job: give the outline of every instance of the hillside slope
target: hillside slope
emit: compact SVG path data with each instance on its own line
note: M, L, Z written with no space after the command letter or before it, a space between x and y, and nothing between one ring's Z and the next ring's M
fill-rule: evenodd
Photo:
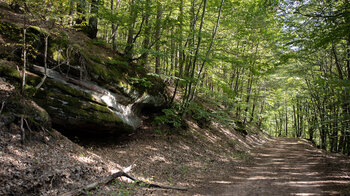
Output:
M95 181L112 173L127 168L132 168L131 174L147 182L152 181L163 184L172 184L185 186L192 190L204 185L213 175L220 176L228 175L227 171L232 171L244 160L249 161L249 150L266 141L268 137L253 126L240 127L240 131L236 131L231 123L226 125L206 119L204 127L201 119L187 118L182 129L173 130L169 125L164 127L167 131L160 133L154 130L153 119L157 112L166 106L168 97L165 84L159 79L149 74L142 66L129 62L119 55L114 54L111 49L95 40L90 39L73 29L66 29L57 25L53 28L45 22L30 17L26 24L26 41L28 56L25 94L21 93L24 16L13 12L8 5L1 3L0 8L0 101L1 105L0 142L0 169L1 195L57 195ZM176 194L176 191L152 190L142 186L136 187L122 180L105 187L101 187L93 193L112 195L116 193L153 194L167 194ZM214 103L207 107L202 110L212 111L218 108ZM46 42L48 51L46 60L45 49ZM59 132L67 134L68 138Z
M234 171L250 160L249 150L267 141L267 136L258 131L254 133L248 130L247 136L227 126L212 122L207 128L201 128L192 120L187 120L188 129L181 131L177 134L159 134L146 127L128 135L113 135L82 137L70 137L82 147L76 144L53 129L45 130L26 129L27 139L25 143L21 145L21 131L17 117L12 122L5 126L1 126L1 157L0 161L1 169L1 182L4 186L0 190L3 195L56 195L82 186L95 181L114 172L127 168L131 166L133 175L148 182L154 182L171 185L180 185L188 187L191 193L204 187L213 178L226 178ZM101 194L112 195L116 193L151 194L176 194L176 191L142 188L126 183L122 180L100 188L92 194ZM9 90L11 85L5 82L1 82L1 88L2 92Z
M144 67L127 60L96 40L92 40L82 33L70 28L64 28L57 24L50 26L50 22L28 16L25 23L24 15L15 13L5 4L0 4L1 13L0 38L2 43L0 47L0 73L2 77L19 89L22 83L24 50L26 53L26 87L25 95L34 101L48 112L54 127L73 132L92 132L96 133L129 131L140 127L143 109L157 110L167 104L167 96L165 84L159 79L148 74Z

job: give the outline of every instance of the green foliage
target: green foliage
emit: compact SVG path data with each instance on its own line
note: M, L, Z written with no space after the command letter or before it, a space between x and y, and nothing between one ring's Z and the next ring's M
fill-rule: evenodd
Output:
M112 186L118 189L118 191L110 193L111 192L107 193L110 194L118 196L122 196L133 195L136 189L135 185L136 184L138 183L136 181L135 184L134 184L126 183L121 181L117 179L111 183Z
M162 112L164 114L156 117L155 116L154 123L158 125L163 125L165 124L175 128L179 128L180 127L182 123L182 119L180 115L180 114L177 113L175 109L171 108L167 109L163 109Z
M2 22L0 25L0 34L5 38L10 40L14 40L18 39L22 36L22 32L19 27L18 27L13 24L6 22Z
M176 87L176 92L180 97L174 95L174 102L179 101L183 104L172 109L164 109L162 114L154 119L157 125L168 125L172 127L180 127L182 116L189 115L200 124L204 125L212 120L231 126L243 132L249 127L249 123L255 123L268 129L272 135L295 136L310 137L314 140L321 140L323 147L350 153L348 134L349 104L349 53L350 33L349 2L342 0L329 1L325 0L292 1L262 0L205 1L195 3L191 1L129 1L123 0L115 1L111 11L111 1L100 1L98 13L89 13L92 1L87 1L80 12L74 10L81 1L60 0L56 1L50 0L41 1L27 0L27 5L35 13L39 13L42 19L49 21L54 19L65 25L75 19L83 16L87 18L93 15L98 17L99 38L88 42L89 50L85 49L83 44L76 44L72 47L79 52L79 57L86 59L87 69L95 81L103 80L113 82L128 81L127 85L121 84L122 87L135 88L142 92L157 94L164 86L163 81ZM42 47L42 37L48 30L35 27L28 29L28 44L29 58L40 59L38 50ZM22 28L6 23L0 24L1 37L5 40L22 40ZM95 45L110 48L112 32L116 34L115 41L116 53L123 56L122 49L128 57L115 59L94 49ZM213 111L208 111L198 102L192 102L198 96L214 100ZM52 53L58 54L59 48L67 49L68 45L57 40L50 40ZM18 53L22 46L20 42L18 46L11 46L4 58L10 58L12 50ZM148 70L157 70L157 73L147 74L142 67L134 62L147 66ZM9 74L17 79L21 76L11 69ZM68 39L66 35L61 35L62 40ZM75 93L71 90L65 90L70 94ZM339 139L330 144L334 137ZM0 72L8 71L1 67ZM63 52L60 58L65 59ZM204 10L204 2L208 3ZM83 27L87 21L82 21ZM160 37L155 35L160 31ZM164 131L157 129L160 134Z
M251 158L251 157L248 152L243 151L239 151L235 153L233 157L235 158L242 159L247 159Z
M5 75L14 79L15 80L19 80L21 78L19 72L12 66L6 64L10 62L0 60L0 73L2 76L6 76Z
M153 132L160 135L164 133L163 132L161 129L157 128L153 130Z
M147 88L151 87L154 84L147 78L139 78L131 77L129 78L130 84L136 85L134 84L139 85L140 85Z
M188 114L190 116L195 120L196 120L200 127L204 127L207 125L208 125L212 118L212 116L211 112L208 111L204 106L199 104L200 103L192 102L189 107Z
M232 148L235 149L237 144L238 144L240 143L236 140L232 139L228 141L228 145Z
M94 45L101 46L106 46L107 44L107 42L105 40L95 39L94 38L93 43Z

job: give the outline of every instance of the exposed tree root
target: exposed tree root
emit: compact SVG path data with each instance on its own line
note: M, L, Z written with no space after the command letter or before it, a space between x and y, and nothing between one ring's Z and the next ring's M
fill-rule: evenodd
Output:
M138 180L130 175L122 171L120 171L101 179L98 181L92 183L80 188L61 194L60 196L72 196L79 195L83 193L83 191L89 191L97 188L97 187L106 185L116 179L116 178L121 177L123 176L128 178L135 182L137 184L141 184L146 187L154 188L169 189L180 190L185 191L188 189L185 187L169 186L165 185L161 185L149 183L147 183L143 181Z

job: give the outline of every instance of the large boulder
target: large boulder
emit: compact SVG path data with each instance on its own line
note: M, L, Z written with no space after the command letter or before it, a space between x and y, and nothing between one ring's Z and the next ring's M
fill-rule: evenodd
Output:
M67 32L63 31L57 34L50 34L47 63L48 67L45 75L44 62L44 38L48 31L40 27L29 27L27 39L29 51L28 56L27 90L29 97L48 112L54 127L68 131L99 132L97 133L114 132L136 129L141 125L141 114L145 108L149 110L158 110L167 104L167 95L164 83L158 78L151 75L140 65L127 61L121 56L116 56L107 46L101 46L85 36L76 32ZM0 36L5 43L7 48L0 51L0 70L0 74L15 85L20 86L21 77L16 68L21 66L21 60L16 53L21 51L11 47L17 47L20 43L22 30L20 25L5 22L0 25ZM46 78L40 88L36 88L46 74ZM14 33L9 35L8 30Z
M43 86L35 93L33 98L36 102L47 110L51 117L54 124L66 130L80 130L96 132L114 132L124 130L137 129L141 124L140 114L144 106L157 108L163 106L166 102L165 97L160 94L156 96L151 95L146 92L140 93L137 91L115 85L116 88L121 89L122 93L117 94L90 81L82 81L67 77L55 71L49 69L47 72L48 79ZM33 66L35 72L44 72L44 68L37 66Z

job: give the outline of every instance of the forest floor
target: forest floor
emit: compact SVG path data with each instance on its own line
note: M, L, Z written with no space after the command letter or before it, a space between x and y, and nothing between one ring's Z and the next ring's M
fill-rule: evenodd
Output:
M230 171L231 175L230 178L218 179L208 182L208 187L205 189L200 189L196 192L202 195L295 195L350 195L350 164L349 159L344 156L325 152L316 148L306 141L292 138L277 138L253 150L251 154L253 160L248 164L235 171Z
M237 134L230 135L230 131L219 126L208 129L203 129L196 127L176 135L161 135L145 130L133 135L127 135L128 139L117 137L73 138L78 145L55 132L57 139L52 139L42 142L35 140L23 146L19 143L20 138L17 128L1 131L0 144L0 182L5 185L0 189L1 195L57 195L93 182L121 169L126 171L136 177L144 182L188 187L187 191L168 190L135 185L126 179L118 179L107 185L85 193L87 195L236 195L350 195L350 158L342 155L330 153L317 149L308 141L291 138L271 138L261 135L248 135L244 137Z
M212 122L205 127L199 127L193 120L187 120L188 129L169 134L161 134L153 132L153 127L146 124L138 131L122 137L118 135L79 137L72 136L69 140L54 129L51 133L32 131L28 132L28 140L23 146L21 142L20 129L16 121L8 126L1 126L0 131L0 185L0 195L57 195L89 184L120 170L126 170L135 177L148 183L188 187L188 191L181 191L151 188L136 185L125 179L118 179L107 185L85 193L89 195L216 195L350 195L350 158L339 154L328 153L315 147L308 141L289 138L273 138L252 126L246 126L247 135L234 129L229 125L225 126L216 122ZM14 88L9 84L0 80L0 96Z
M189 187L188 191L181 191L143 188L131 190L129 186L131 195L249 195L348 195L350 191L350 161L348 157L338 154L331 153L318 149L308 141L294 138L280 138L268 139L256 145L244 154L236 155L234 159L215 157L209 152L214 149L200 146L202 153L196 147L198 142L188 142L181 137L171 137L167 140L146 136L142 139L138 139L121 146L108 144L100 145L96 142L83 145L93 150L96 154L103 155L113 161L117 161L126 165L137 163L135 170L136 176L149 176L153 180L167 184L175 184ZM102 188L92 194L107 195L120 191L120 187L116 187L113 184ZM181 146L187 150L181 150ZM129 188L124 185L125 190Z

